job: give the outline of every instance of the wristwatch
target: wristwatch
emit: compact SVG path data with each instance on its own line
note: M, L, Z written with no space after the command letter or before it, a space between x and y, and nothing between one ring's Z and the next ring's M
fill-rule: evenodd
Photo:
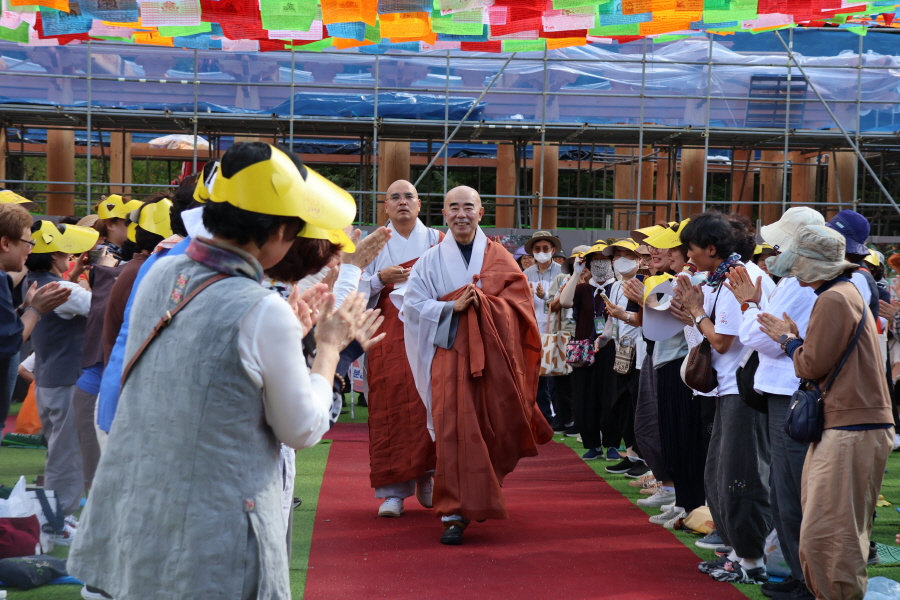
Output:
M749 300L742 303L740 308L742 313L747 311L750 307L751 305L758 309L760 309L760 308L759 304L755 301L751 300Z
M778 342L782 350L786 352L786 347L789 342L797 339L797 336L790 334L782 334L779 338Z
M694 318L694 320L695 326L699 327L700 323L705 319L709 319L710 318L708 315L704 314L702 315Z

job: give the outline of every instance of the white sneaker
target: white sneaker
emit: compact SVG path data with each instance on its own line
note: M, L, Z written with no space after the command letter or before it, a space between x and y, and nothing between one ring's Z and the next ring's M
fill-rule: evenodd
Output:
M674 507L673 507L668 510L666 510L657 515L652 516L648 519L650 523L661 525L665 524L668 521L675 516L681 513L681 511L676 511Z
M687 512L683 511L678 511L677 514L663 524L663 527L667 529L674 530L677 522L678 521L687 517Z
M660 506L660 510L663 512L666 512L671 510L675 507L675 503L673 500L673 502Z
M77 532L78 520L74 515L65 516L63 531L58 532L55 537L55 544L62 546L70 546L72 543Z
M403 503L403 499L396 497L389 497L381 505L378 512L378 516L383 517L398 517L402 516L404 512Z
M425 508L433 508L433 484L434 482L433 477L429 477L426 482L417 481L416 490L416 497L420 504ZM402 511L402 504L401 506L401 513Z
M643 507L661 507L666 504L673 503L676 499L675 492L670 492L660 488L657 492L650 497L638 499L637 504Z
M90 587L86 585L81 589L81 596L83 600L107 600L113 598L106 594L99 589Z
M900 449L900 434L895 433L894 438L893 450L896 451L899 447Z

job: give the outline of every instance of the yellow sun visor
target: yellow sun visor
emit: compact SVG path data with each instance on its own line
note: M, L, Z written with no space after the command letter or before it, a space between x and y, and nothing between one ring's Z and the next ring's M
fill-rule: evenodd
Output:
M35 203L20 195L10 190L5 190L0 190L0 204L18 204L23 205L27 209L35 208Z
M682 244L680 237L681 233L690 221L690 219L687 219L678 224L677 231L670 227L663 228L655 234L648 237L643 241L645 245L659 249L665 249L676 248Z
M57 226L49 220L42 220L40 229L34 232L32 236L36 243L32 251L34 253L41 253L64 252L70 254L80 254L92 249L96 244L99 237L99 232L92 228L82 227L75 225L61 225Z
M299 217L311 226L331 231L350 226L356 214L356 206L353 197L347 192L307 167L305 179L301 174L292 160L284 153L273 146L271 159L248 166L229 178L223 176L220 164L216 170L216 175L211 184L207 183L210 188L210 201L215 202L227 202L246 211L286 217Z
M674 292L674 278L670 275L665 274L647 278L644 282L645 287L644 294L644 307L642 332L648 340L661 341L668 339L684 329L684 324L675 317L670 311L672 296Z
M606 256L612 256L614 253L616 247L620 247L635 252L639 246L635 241L629 238L618 240L609 245L603 252Z
M214 161L210 167L208 180L203 177L203 173L207 169L201 170L196 179L195 188L193 194L193 199L200 203L206 203L210 198L209 186L215 179L215 175L218 169L218 161Z
M349 253L354 253L356 248L350 238L343 229L328 230L308 224L298 233L298 237L310 239L324 239L341 246L342 251Z
M129 226L128 236L131 241L136 242L136 231L137 227L149 232L163 237L164 239L170 237L173 233L171 226L171 209L173 205L171 201L167 199L163 199L155 203L146 205L141 211L139 215L132 213L131 217L133 221L137 217L138 219L137 223L132 222Z

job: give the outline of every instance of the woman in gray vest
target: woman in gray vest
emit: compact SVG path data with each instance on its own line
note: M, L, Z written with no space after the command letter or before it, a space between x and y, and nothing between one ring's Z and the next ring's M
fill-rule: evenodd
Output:
M204 209L203 222L214 238L194 238L184 255L162 258L148 272L137 291L132 311L118 411L69 560L69 573L121 600L134 598L279 599L290 598L278 465L279 441L298 449L316 444L328 428L335 368L341 350L352 340L364 317L364 300L354 293L335 311L327 294L316 325L317 356L310 370L303 361L301 344L312 311L303 301L285 302L278 294L259 285L264 271L282 260L296 236L331 239L353 251L352 244L340 229L350 224L356 212L352 197L302 165L297 157L262 143L238 143L228 150L208 184L211 200ZM154 341L150 333L162 324L163 329Z

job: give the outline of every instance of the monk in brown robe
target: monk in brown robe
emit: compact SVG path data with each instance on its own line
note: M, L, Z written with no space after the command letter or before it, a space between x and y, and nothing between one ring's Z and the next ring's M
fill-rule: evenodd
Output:
M463 532L471 520L506 519L508 515L501 488L504 477L514 469L520 458L537 455L537 446L552 439L553 431L535 405L541 348L528 282L507 250L488 239L477 225L485 213L476 190L461 185L447 193L443 211L450 232L441 243L424 253L414 267L404 296L403 309L407 353L419 393L428 409L428 426L436 440L437 460L433 498L434 508L444 525L441 543L455 545L461 543Z
M370 479L376 498L384 500L378 511L380 517L400 517L404 512L404 499L414 494L424 508L432 508L432 489L435 464L435 445L426 428L426 409L416 389L413 375L406 357L402 324L397 306L402 304L402 294L412 267L424 251L438 243L444 236L439 230L428 228L417 218L421 205L416 188L409 181L399 180L388 186L384 209L389 219L385 226L392 231L391 239L363 274L360 292L368 285L369 308L379 308L384 319L382 330L387 337L367 353L367 362L370 456Z

